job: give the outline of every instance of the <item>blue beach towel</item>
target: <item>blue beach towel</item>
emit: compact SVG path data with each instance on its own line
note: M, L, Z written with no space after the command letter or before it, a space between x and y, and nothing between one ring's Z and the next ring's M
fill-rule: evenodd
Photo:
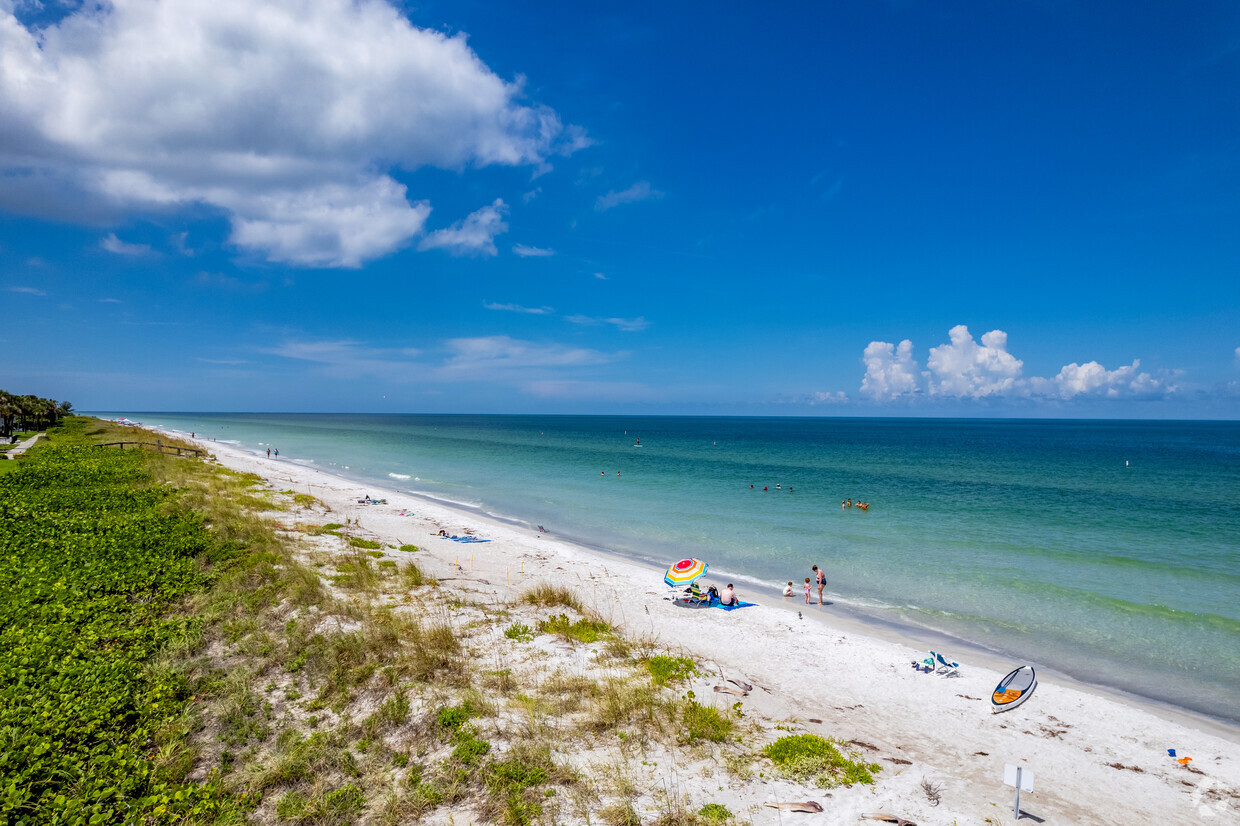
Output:
M477 543L490 542L491 540L468 535L464 536L454 536L450 537L450 540L461 543Z
M726 606L715 600L711 600L711 606L727 611L731 611L740 608L752 606L756 604L737 600L737 604Z

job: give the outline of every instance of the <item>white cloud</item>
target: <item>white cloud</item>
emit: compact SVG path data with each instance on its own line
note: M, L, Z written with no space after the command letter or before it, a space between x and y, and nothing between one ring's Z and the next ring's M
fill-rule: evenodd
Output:
M595 279L602 280L608 280L608 278L603 272L597 272L593 274ZM1239 352L1240 348L1237 348Z
M113 298L103 298L98 300L100 304L101 303L117 303L115 304L123 303L121 300Z
M382 348L351 340L289 340L261 352L289 359L314 363L327 376L353 380L364 375L397 382L419 381L423 383L477 381L495 381L523 387L527 382L558 379L564 372L607 364L624 357L624 353L610 354L595 350L552 343L543 344L500 336L448 339L431 352L413 348Z
M979 345L963 324L949 330L950 343L931 348L927 362L928 370L919 374L912 356L912 342L904 339L897 348L888 342L873 341L866 347L863 358L867 370L860 391L876 401L887 401L924 391L933 397L959 399L993 398L1066 401L1079 398L1124 399L1162 399L1181 391L1176 382L1177 371L1164 371L1157 376L1139 371L1140 361L1109 371L1096 361L1066 364L1053 378L1021 377L1023 362L1007 351L1007 334L999 329L985 333Z
M101 240L99 246L106 251L116 254L134 256L144 255L150 253L151 249L149 245L141 244L132 244L121 241L114 233L110 233L108 236Z
M1240 347L1237 347L1234 352L1236 360L1240 363Z
M548 307L531 308L513 304L502 304L491 302L483 304L486 309L521 313L539 315L548 315L553 313L555 309Z
M419 246L419 250L436 249L445 249L454 256L469 255L494 256L499 252L494 243L494 237L507 231L508 225L502 218L507 212L507 207L501 199L496 199L491 205L483 207L447 228L435 231L422 240Z
M869 396L876 401L886 401L917 392L917 365L912 359L912 342L906 339L896 346L888 342L872 341L864 350L863 361L867 369L860 388L861 393Z
M12 286L7 289L12 292L40 296L46 296L47 293L39 289L27 286Z
M817 392L810 394L807 400L810 405L831 404L839 404L848 402L847 395L842 391L834 392Z
M446 344L451 354L443 366L446 375L457 374L481 378L497 373L532 368L552 368L593 366L612 362L618 357L594 350L555 344L543 345L502 336L451 339Z
M571 323L585 326L612 325L625 332L639 332L649 328L652 324L643 317L631 318L615 318L593 317L580 314L565 317Z
M620 192L610 191L605 195L597 197L595 211L604 211L622 204L632 203L650 199L658 199L664 197L664 192L652 189L648 181L640 181Z
M456 169L493 164L542 166L551 154L567 154L590 143L580 128L565 127L553 110L522 102L522 81L504 82L468 47L465 37L416 28L385 0L302 0L293 4L242 0L115 0L102 4L86 4L53 26L35 32L21 25L8 2L0 2L0 165L7 182L0 190L0 209L76 218L204 204L222 211L232 224L231 243L270 260L305 266L350 266L392 252L422 230L430 206L406 199L406 189L387 173L393 167L411 170L428 165Z
M1060 373L1051 379L1031 378L1030 386L1034 394L1067 400L1080 396L1091 396L1111 399L1126 398L1159 398L1175 393L1178 389L1170 378L1156 378L1147 373L1138 373L1139 360L1134 360L1132 364L1109 371L1095 360L1084 364L1072 363L1061 368Z
M1023 364L1006 351L1007 334L999 329L982 335L982 345L978 345L965 325L958 325L949 331L950 343L931 348L926 364L934 378L927 383L930 395L976 398L1007 395L1017 388Z
M555 255L554 250L529 246L522 244L515 244L512 249L515 254L521 257L549 257Z

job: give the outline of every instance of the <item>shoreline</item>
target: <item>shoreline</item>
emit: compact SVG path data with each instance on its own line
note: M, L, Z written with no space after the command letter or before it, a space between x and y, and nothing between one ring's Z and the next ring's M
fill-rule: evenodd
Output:
M309 493L330 509L330 516L301 515L320 521L353 520L361 533L395 548L415 543L418 553L385 552L398 559L412 559L447 587L503 604L539 581L573 588L602 618L632 634L693 657L705 672L741 677L759 688L745 699L745 708L791 728L858 744L886 763L877 786L863 798L841 792L817 823L855 823L860 812L886 808L921 822L979 821L1011 806L1011 789L1002 784L1004 766L1017 763L1038 773L1038 791L1024 798L1023 810L1048 822L1126 823L1147 821L1151 811L1170 822L1199 822L1240 817L1240 730L1223 722L1083 684L1046 671L1030 702L1004 714L991 714L988 698L999 678L1018 663L953 642L949 652L963 663L958 678L913 672L910 663L926 656L926 637L842 610L807 611L799 600L740 591L756 607L732 612L683 608L668 602L661 569L549 535L517 523L384 486L358 482L302 463L261 457L236 446L194 439L231 469L258 474L275 489ZM916 781L925 778L944 785L949 803L932 809ZM464 546L433 536L441 526L454 534L471 532L492 541ZM359 497L376 492L388 505L358 504ZM1169 747L1194 760L1183 766L1167 755ZM751 789L736 805L755 805ZM753 822L778 823L775 814Z
M828 598L826 607L836 611L818 616L817 621L842 625L842 629L896 645L916 644L927 650L946 650L996 672L1000 677L1018 663L1029 662L1037 668L1040 684L1052 681L1146 710L1168 721L1195 728L1240 744L1240 721L1221 717L1111 685L1087 681L1037 661L1024 659L980 642L894 616L887 616L852 602L833 602ZM406 497L471 518L537 533L531 522L519 516L495 514L478 505L394 486L412 479L380 479L342 473L336 468L326 469L312 460L286 459L266 459L276 468L299 468L379 491L381 498ZM617 563L624 563L645 569L654 581L661 580L664 569L652 559L634 557L581 537L565 535L551 530L539 535ZM706 580L730 577L742 586L744 599L773 609L800 610L800 583L793 583L798 590L790 600L753 590L749 586L779 590L781 584L763 582L752 575L713 569ZM264 460L263 454L249 450L238 443L190 439L189 432L151 425L138 426L198 444L204 447L218 446L256 460ZM817 603L813 603L814 614L819 614Z

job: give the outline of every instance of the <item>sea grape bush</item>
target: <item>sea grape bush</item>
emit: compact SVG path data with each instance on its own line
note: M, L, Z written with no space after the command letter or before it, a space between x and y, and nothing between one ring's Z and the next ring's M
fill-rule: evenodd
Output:
M194 513L173 506L174 489L151 485L143 454L76 445L71 432L28 456L19 470L0 477L0 823L171 822L188 816L209 821L238 805L213 784L194 785L161 776L153 760L161 727L181 713L190 695L182 675L146 667L165 643L185 634L187 619L170 617L171 609L187 594L205 586L208 567L198 562L220 562L229 548L215 542Z

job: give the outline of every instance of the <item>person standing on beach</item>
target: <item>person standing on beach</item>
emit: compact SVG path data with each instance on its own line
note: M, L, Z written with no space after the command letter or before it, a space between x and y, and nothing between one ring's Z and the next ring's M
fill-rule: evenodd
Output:
M815 574L817 590L818 592L819 606L823 605L823 590L825 586L825 572L816 565L811 567Z
M804 583L805 599L805 603L810 605L811 583L810 577L806 577Z
M267 458L270 458L271 456L271 447L267 448Z

